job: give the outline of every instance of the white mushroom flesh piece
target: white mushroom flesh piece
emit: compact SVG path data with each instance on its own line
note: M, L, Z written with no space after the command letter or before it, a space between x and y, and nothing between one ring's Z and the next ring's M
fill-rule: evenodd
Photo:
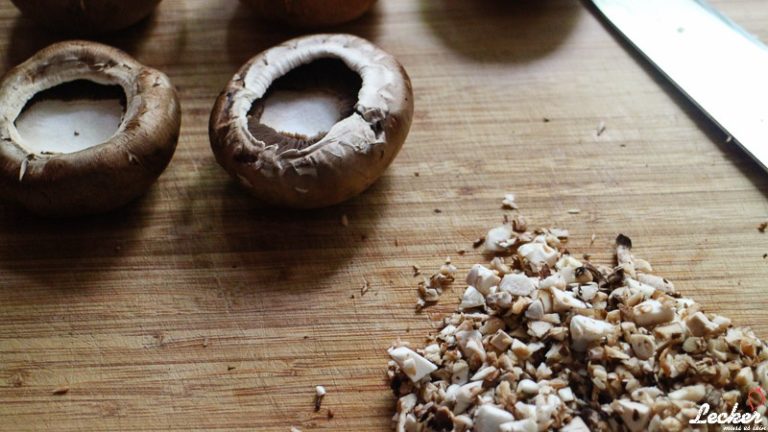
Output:
M20 138L20 143L30 153L40 154L51 153L74 153L107 142L119 129L124 113L124 94L118 86L105 86L81 80L63 84L36 95L28 104L16 120L15 125ZM77 98L58 99L57 94L67 94L77 93ZM103 94L102 98L85 98L92 94Z
M534 336L540 339L544 337L547 333L547 332L553 328L553 326L551 323L544 321L530 321L528 324L529 332Z
M568 268L575 269L583 266L583 263L569 254L567 254L562 256L556 263L556 269L562 270Z
M514 416L509 412L503 409L489 405L481 405L475 414L474 425L474 432L499 432L499 429L502 424L511 422L515 420Z
M568 283L561 272L557 272L539 281L538 287L541 289L556 288L563 290L566 288Z
M539 392L540 386L535 381L528 379L523 379L518 383L517 390L518 392L530 395L535 395Z
M407 432L406 425L407 418L409 413L412 412L418 402L418 398L414 394L410 394L400 398L397 403L397 415L396 432Z
M651 326L669 322L674 319L674 307L666 303L662 303L656 300L653 299L647 300L633 307L632 312L633 320L637 325L644 326Z
M642 360L646 360L652 357L656 351L656 345L653 336L636 333L631 335L630 336L629 341L631 345L633 352L638 359Z
M580 417L574 417L569 423L561 428L559 432L591 432L589 428Z
M482 341L482 334L476 330L464 330L456 333L456 338L462 352L467 359L472 361L481 362L485 360L486 353Z
M570 402L575 400L575 397L571 388L569 387L565 387L558 390L558 395L563 402Z
M490 292L490 289L500 283L501 279L494 271L480 264L474 264L472 267L466 278L466 283L471 286L475 287L478 291L487 296Z
M475 399L482 391L483 381L475 381L464 385L459 388L456 393L453 411L454 414L462 414L472 405Z
M415 382L419 381L433 372L437 370L437 366L432 363L414 351L406 347L394 347L389 349L389 354L390 356L410 379Z
M576 308L587 308L587 304L576 298L575 294L570 291L564 291L556 288L548 289L552 296L552 301L554 312L564 312Z
M614 407L619 413L624 423L631 432L640 432L645 431L650 419L651 411L649 407L644 404L624 399L614 401Z
M487 253L497 253L506 251L508 249L506 244L510 239L513 233L513 229L511 225L505 224L489 230L485 237L484 248Z
M668 394L668 397L673 400L686 400L694 402L699 402L704 399L707 390L705 384L696 384L698 385L687 386L674 391Z
M539 272L546 263L550 268L554 266L558 258L558 254L557 250L544 243L533 242L520 245L517 251L518 255L524 258L530 265L534 272Z
M468 286L462 297L461 303L459 307L464 310L478 307L485 306L485 296L472 286Z
M482 381L495 374L499 370L494 366L486 366L475 373L470 379L470 381Z
M675 293L675 287L671 282L664 278L654 275L641 273L637 275L637 280L642 283L653 287L665 293Z
M498 330L496 334L490 339L490 343L496 348L501 351L505 351L509 346L511 346L514 340L509 334L502 330Z
M709 320L703 312L696 312L696 313L687 318L685 322L690 332L693 336L700 337L708 336L718 330L718 325Z
M501 424L498 430L500 432L538 432L538 427L536 423L533 419L524 419Z
M594 319L580 315L576 315L571 319L570 326L570 333L572 338L573 348L578 351L584 351L590 343L598 341L614 332L616 328L613 324L603 321Z
M642 293L644 298L647 299L653 295L656 290L656 288L633 279L627 278L626 282L628 287L634 291L638 291Z
M501 280L499 287L500 290L507 292L515 296L529 296L535 291L536 285L529 277L524 274L516 273L511 273L504 276Z

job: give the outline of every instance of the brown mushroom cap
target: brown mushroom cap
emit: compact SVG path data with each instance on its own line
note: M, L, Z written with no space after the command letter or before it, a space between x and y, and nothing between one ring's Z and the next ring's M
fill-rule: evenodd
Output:
M164 170L174 153L180 130L180 108L175 90L165 74L141 64L120 50L97 43L81 41L68 41L51 45L8 72L0 84L0 198L19 204L36 213L55 216L67 216L103 212L121 206L143 194ZM73 153L34 152L26 148L15 123L29 101L39 93L77 80L84 80L103 85L121 86L125 96L125 109L122 120L115 134L105 142Z
M341 34L321 34L294 39L260 53L245 64L227 85L214 106L209 129L212 149L218 162L236 179L263 201L270 204L298 208L314 208L332 205L357 195L376 181L398 153L408 135L413 113L413 96L409 76L394 57L367 41L356 36ZM360 87L349 113L338 121L326 133L297 144L296 137L275 131L263 133L263 125L254 128L253 110L266 96L275 82L301 67L321 63L328 60L339 60L357 77ZM326 71L321 68L316 69L318 75L339 73ZM293 145L285 145L293 138Z
M120 30L136 23L150 14L162 0L18 0L11 0L22 13L49 28L73 34L95 34Z
M361 16L372 7L376 0L293 0L289 1L283 0L243 0L261 17L267 20L274 21L293 27L310 28L316 28L336 25L351 21Z

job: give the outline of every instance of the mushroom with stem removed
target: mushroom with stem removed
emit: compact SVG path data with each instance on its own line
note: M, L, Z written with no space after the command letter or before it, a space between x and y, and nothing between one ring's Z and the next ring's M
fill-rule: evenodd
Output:
M11 0L23 14L49 28L73 34L97 34L119 30L131 26L146 17L153 12L161 0L133 0L129 1L121 0Z
M247 4L262 18L294 27L307 28L316 28L336 25L351 21L359 17L369 10L376 0L293 0L289 1L281 0L242 0Z
M294 39L262 52L244 65L223 90L212 111L209 130L212 149L218 162L237 180L266 204L296 208L317 208L336 204L357 195L376 181L398 153L407 136L413 115L413 97L410 81L404 69L393 57L364 39L347 34L321 34Z
M180 130L180 108L175 90L165 74L141 64L122 51L97 43L82 41L66 41L49 46L9 72L0 84L0 198L17 203L38 214L54 216L70 216L108 211L125 204L143 194L164 170L174 153Z

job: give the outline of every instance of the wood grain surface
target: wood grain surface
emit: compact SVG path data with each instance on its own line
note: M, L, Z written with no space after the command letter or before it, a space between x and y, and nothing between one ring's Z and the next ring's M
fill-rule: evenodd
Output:
M393 165L373 188L346 204L318 211L296 212L262 208L227 177L208 150L207 119L216 95L238 67L256 53L299 33L261 23L235 0L164 0L156 14L137 27L100 40L127 50L141 61L167 72L179 89L183 107L182 135L174 161L146 197L110 215L70 220L41 220L9 207L0 207L0 431L134 431L167 430L288 431L292 425L307 431L388 431L395 402L385 381L386 349L398 336L420 344L433 323L455 307L460 284L424 313L415 314L416 284L410 266L433 270L450 254L463 273L480 258L470 243L501 219L500 200L504 193L514 192L530 223L571 229L571 250L608 262L612 240L619 231L633 237L637 255L647 259L686 294L768 338L768 236L755 227L768 217L768 177L677 93L607 31L584 4L571 0L383 0L363 19L337 29L366 37L398 57L412 76L417 111L409 139ZM7 69L61 36L45 33L19 14L8 0L0 1L0 66ZM720 0L714 3L763 39L768 40L768 8L763 0ZM329 389L321 411L313 412L315 385ZM339 224L346 213L350 226Z

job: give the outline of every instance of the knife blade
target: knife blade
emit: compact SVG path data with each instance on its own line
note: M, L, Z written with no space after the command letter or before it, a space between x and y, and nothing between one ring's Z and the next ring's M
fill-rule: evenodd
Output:
M593 4L614 28L682 92L764 168L768 171L768 47L709 4L704 0L592 0Z

